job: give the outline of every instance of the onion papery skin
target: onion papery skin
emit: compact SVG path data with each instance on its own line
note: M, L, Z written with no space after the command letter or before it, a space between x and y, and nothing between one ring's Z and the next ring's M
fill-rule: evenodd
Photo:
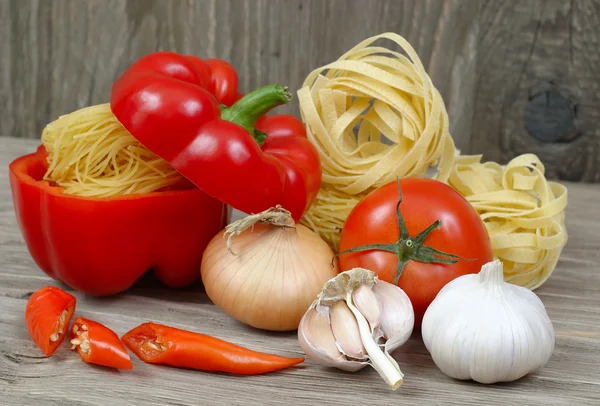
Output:
M332 262L334 254L330 247L315 233L303 225L297 224L293 227L280 227L269 224L259 223L232 238L232 252L227 251L227 239L222 231L213 238L204 253L201 268L202 280L208 296L215 304L235 319L256 328L273 331L291 331L297 329L301 319L328 280L338 274L337 260Z

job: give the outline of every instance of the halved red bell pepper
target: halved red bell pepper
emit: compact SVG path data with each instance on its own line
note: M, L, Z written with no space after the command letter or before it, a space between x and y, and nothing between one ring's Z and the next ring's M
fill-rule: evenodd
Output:
M184 55L157 53L144 57L129 68L113 85L111 97L111 109L123 126L147 148L167 161L184 176L206 193L246 213L257 213L279 204L289 210L296 222L313 202L319 189L321 181L320 161L316 149L306 138L305 130L299 120L289 116L283 118L267 117L256 127L257 121L273 107L287 102L291 96L284 88L278 85L267 86L245 95L232 106L223 108L210 92L217 94L226 101L238 91L224 85L217 74L227 76L221 63L206 61L212 76L209 86L203 74L193 74L190 64L198 61ZM168 56L168 63L163 62Z
M108 198L87 198L64 194L61 189L42 180L47 168L45 150L41 146L36 153L17 158L9 165L10 181L16 215L29 250L37 264L50 276L65 283L75 289L93 295L112 295L128 289L143 274L151 268L162 282L173 287L185 286L198 279L202 253L211 239L227 223L228 211L225 205L196 188Z
M123 343L115 332L100 323L80 317L74 321L71 331L71 338L70 342L73 350L77 350L82 360L85 362L123 370L131 370L133 367L130 357Z
M25 315L25 320L27 329L32 339L45 355L49 356L53 354L64 340L66 336L66 331L76 308L76 298L72 295L57 287L53 286L46 286L33 293L26 306Z

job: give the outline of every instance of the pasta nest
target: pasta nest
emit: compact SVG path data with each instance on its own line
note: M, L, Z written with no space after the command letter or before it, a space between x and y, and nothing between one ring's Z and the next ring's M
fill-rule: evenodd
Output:
M370 191L399 177L423 176L429 168L436 167L432 175L443 182L447 180L453 165L455 149L448 127L448 117L442 97L432 83L415 51L405 39L396 34L388 33L365 40L350 50L336 61L313 71L307 78L298 93L302 116L307 126L307 136L319 152L322 168L322 187L315 201L301 221L317 232L337 250L339 242L339 233L350 210ZM389 39L401 47L408 56L371 44L379 39Z
M503 262L505 281L532 289L539 287L547 280L557 264L561 251L567 241L567 234L564 211L567 204L567 190L565 186L555 182L548 182L545 177L545 169L538 157L532 154L524 154L513 159L505 167L493 162L481 163L481 155L458 157L449 179L449 184L461 193L475 209L484 222L489 233L495 256Z
M48 168L44 179L55 183L62 188L64 193L86 197L103 198L133 194L139 194L188 187L184 178L165 161L147 149L126 130L112 113L109 103L84 108L60 117L45 127L41 138L44 146L48 153Z

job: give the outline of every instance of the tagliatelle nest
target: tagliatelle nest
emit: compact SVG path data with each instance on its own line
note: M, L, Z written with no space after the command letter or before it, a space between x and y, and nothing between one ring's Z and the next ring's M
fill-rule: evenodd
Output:
M307 125L308 138L316 147L320 155L323 173L321 190L314 204L301 221L317 232L334 248L338 247L339 233L349 212L368 192L399 177L421 176L431 167L437 164L437 178L446 182L452 167L454 155L454 144L448 129L448 117L442 98L432 83L416 53L407 41L398 35L389 33L367 39L349 51L338 60L314 71L308 76L298 94L303 118ZM409 57L382 47L371 46L377 39L389 39L402 48Z
M544 175L544 167L538 157L532 154L527 154L516 157L505 166L492 162L480 163L481 156L459 156L448 183L465 196L481 217L489 232L495 256L503 261L505 281L532 289L541 286L554 270L561 252L567 240L567 233L564 221L564 213L567 203L567 190L565 186L554 182L548 182Z

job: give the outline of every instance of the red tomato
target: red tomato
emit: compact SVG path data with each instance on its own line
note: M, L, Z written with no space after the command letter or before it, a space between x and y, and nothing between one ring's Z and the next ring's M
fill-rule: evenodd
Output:
M25 312L25 320L28 331L35 344L39 347L46 356L52 355L64 340L71 319L75 310L76 302L75 297L59 288L52 286L46 286L33 293L28 301Z
M399 271L398 286L404 290L411 300L415 313L415 326L419 326L426 309L444 285L461 275L479 272L482 266L493 259L492 246L486 229L480 217L468 202L456 191L444 183L432 179L411 178L400 180L402 202L399 207L405 224L405 235L401 238L401 228L395 211L399 200L398 183L394 181L373 191L357 204L348 217L341 233L340 252L369 244L384 245L373 249L343 254L339 257L341 272L358 266L374 271L381 280L394 283ZM442 222L440 228L421 233L438 220ZM404 258L405 266L400 271L399 258ZM424 241L417 238L420 233Z

